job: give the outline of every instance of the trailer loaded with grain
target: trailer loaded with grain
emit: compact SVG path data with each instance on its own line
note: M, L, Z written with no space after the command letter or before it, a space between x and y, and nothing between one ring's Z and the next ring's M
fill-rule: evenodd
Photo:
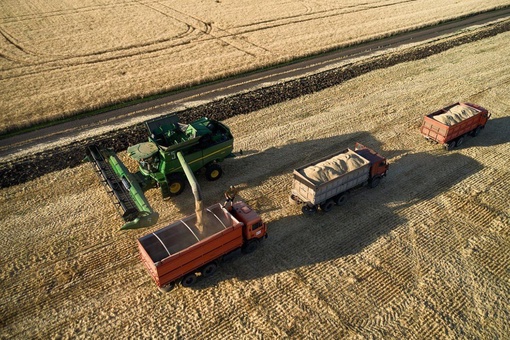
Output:
M354 150L346 149L338 153L320 159L294 170L290 201L301 205L303 213L308 214L316 212L319 206L324 213L330 211L335 204L339 205L345 202L347 196L353 189L366 185L372 188L376 187L387 173L389 167L385 158L369 148L357 143Z
M215 272L223 256L240 248L245 253L250 253L256 249L261 239L267 236L267 228L261 217L244 202L238 200L231 208L227 209L220 204L216 204L205 209L202 218L202 223L197 223L197 214L191 215L138 239L138 247L142 260L159 288L163 291L169 291L178 283L186 287L193 285L197 279L197 274L203 277L208 277Z
M430 114L425 116L420 129L421 134L428 140L432 142L442 144L446 150L450 150L461 145L467 135L477 136L485 126L490 115L486 109L477 105L469 103L460 103L460 102L448 106Z
M172 289L179 282L184 286L192 286L197 279L197 274L206 277L212 275L216 270L223 256L240 248L245 253L251 253L257 248L261 239L267 236L267 227L258 214L245 203L240 201L233 203L235 193L228 192L224 194L229 197L231 204L228 208L217 204L203 210L201 189L197 182L192 169L181 152L177 152L177 157L192 188L195 200L195 214L191 215L138 239L138 246L141 258L160 290L166 292Z

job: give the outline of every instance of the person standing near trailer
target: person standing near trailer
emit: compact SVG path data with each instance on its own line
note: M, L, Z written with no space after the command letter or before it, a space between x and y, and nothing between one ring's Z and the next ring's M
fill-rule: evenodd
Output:
M234 187L236 186L230 186L228 190L224 193L225 199L226 199L224 204L223 205L223 206L225 209L227 205L230 201L230 208L232 208L234 199L238 192L237 188Z

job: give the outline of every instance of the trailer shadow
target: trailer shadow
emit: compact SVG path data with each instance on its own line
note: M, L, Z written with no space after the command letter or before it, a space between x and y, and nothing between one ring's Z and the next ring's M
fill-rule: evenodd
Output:
M478 146L485 147L498 145L510 142L510 117L502 117L500 118L489 119L485 127L478 136L468 138L465 142L460 148L466 148Z
M405 216L404 210L420 202L434 198L482 169L482 165L475 160L459 153L445 153L441 150L431 152L409 153L398 157L394 163L390 163L390 170L387 178L382 181L380 186L374 189L362 188L352 195L347 203L327 213L319 212L312 216L306 216L296 213L290 216L268 222L269 237L258 250L251 254L242 256L233 256L225 262L214 276L197 282L193 289L202 289L227 279L236 278L243 280L249 280L309 266L358 253L382 236L387 235L394 229L409 222ZM384 154L400 155L400 151L395 150ZM438 172L439 167L444 170Z

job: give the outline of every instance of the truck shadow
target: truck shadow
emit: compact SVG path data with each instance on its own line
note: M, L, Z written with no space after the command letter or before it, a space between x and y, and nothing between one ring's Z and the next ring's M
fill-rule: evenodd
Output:
M355 143L359 142L382 153L388 158L398 156L406 151L400 150L383 150L383 145L369 133L363 131L355 133L299 142L291 142L283 146L270 148L262 151L258 150L243 150L242 156L238 151L236 158L226 160L221 164L224 171L224 177L214 182L209 182L201 176L196 177L202 190L205 206L223 200L223 193L230 185L234 185L241 190L241 195L244 188L251 188L259 186L270 177L279 176L292 173L293 169L314 160L331 154L348 147L354 148ZM194 213L194 199L188 184L185 192L177 197L171 199L172 203L185 215ZM253 208L262 213L267 212L272 209L269 204L265 204L266 199L262 193L258 197L246 200Z
M400 150L383 151L383 155L392 155L398 159L390 163L389 174L376 189L362 188L353 193L345 205L334 207L332 211L327 213L319 212L312 216L305 216L289 207L280 207L287 210L280 215L291 215L283 218L268 221L269 238L263 241L261 247L252 254L241 256L234 255L223 264L214 276L197 282L193 289L202 289L227 279L236 278L243 280L250 280L333 260L359 252L382 236L388 235L393 230L410 222L405 216L412 213L413 206L421 202L434 198L482 169L482 165L473 159L458 153L446 153L442 150L435 151L403 154ZM423 211L416 211L417 215L427 213ZM377 142L370 145L377 149ZM292 171L285 167L285 172Z
M464 148L479 146L485 147L498 145L510 142L510 117L504 117L500 118L489 119L484 129L480 132L479 136L472 138L466 139L465 143L461 147L461 149Z
M388 157L393 157L404 152L401 150L383 150L382 144L369 133L365 131L350 134L290 143L279 147L273 147L260 152L252 150L247 150L243 151L243 156L239 156L236 163L227 165L236 176L230 182L249 182L249 184L254 184L253 174L244 175L243 169L257 169L256 179L260 180L264 180L269 176L276 176L291 172L295 168L325 156L335 153L348 147L353 149L356 142L363 144L383 153Z

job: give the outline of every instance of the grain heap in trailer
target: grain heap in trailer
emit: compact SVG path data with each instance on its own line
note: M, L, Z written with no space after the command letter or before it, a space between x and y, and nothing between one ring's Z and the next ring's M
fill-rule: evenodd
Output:
M335 204L340 205L345 202L349 194L356 188L366 185L372 188L378 186L382 178L386 176L389 166L385 158L373 150L357 142L354 150L346 149L332 155L317 160L294 170L290 202L302 205L302 212L306 214L314 214L319 208L325 212L330 211Z
M458 102L454 104L447 106L424 117L420 130L421 134L429 141L435 143L442 144L444 148L448 151L463 144L465 137L469 135L476 137L484 129L487 122L490 117L488 110L476 104Z

